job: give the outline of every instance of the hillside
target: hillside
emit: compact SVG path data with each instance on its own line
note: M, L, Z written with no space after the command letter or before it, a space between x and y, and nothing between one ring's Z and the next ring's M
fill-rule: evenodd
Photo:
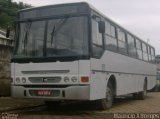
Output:
M25 8L31 7L31 5L26 4L22 2L16 3L17 2L12 2L12 0L0 0L0 29L6 29L8 25L9 26L12 26L13 21L17 20L16 19L16 15L17 11Z

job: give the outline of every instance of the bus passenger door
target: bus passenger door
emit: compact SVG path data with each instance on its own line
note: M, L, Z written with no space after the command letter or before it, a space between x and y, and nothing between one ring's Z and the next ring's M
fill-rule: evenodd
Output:
M100 99L105 98L106 84L105 75L103 71L104 69L103 70L104 65L101 59L102 59L104 51L104 46L103 33L100 33L99 28L99 21L95 20L97 19L92 19L92 50L91 67L91 88L90 92L91 96L91 100Z

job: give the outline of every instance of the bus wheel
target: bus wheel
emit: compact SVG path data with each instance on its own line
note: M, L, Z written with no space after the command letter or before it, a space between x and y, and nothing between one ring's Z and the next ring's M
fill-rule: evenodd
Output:
M107 109L111 108L111 107L113 103L113 96L114 98L113 93L113 88L110 82L109 82L107 86L106 97L107 98L103 99L97 100L97 105L98 109L104 110Z
M147 96L147 81L144 82L143 91L138 93L133 94L134 98L137 99L144 100Z
M143 91L141 92L139 92L138 96L139 94L139 99L144 100L147 96L147 81L144 82Z
M53 109L57 109L60 105L60 101L45 101L45 106L46 104L47 108Z

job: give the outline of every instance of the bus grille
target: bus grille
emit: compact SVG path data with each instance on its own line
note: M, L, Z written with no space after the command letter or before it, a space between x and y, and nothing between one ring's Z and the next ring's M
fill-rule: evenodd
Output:
M30 77L28 78L31 83L59 83L61 81L61 77Z

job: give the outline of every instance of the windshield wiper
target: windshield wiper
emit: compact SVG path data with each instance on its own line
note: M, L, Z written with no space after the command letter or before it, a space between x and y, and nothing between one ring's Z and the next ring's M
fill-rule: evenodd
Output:
M55 24L51 33L51 46L53 42L53 37L55 33L55 27L56 29Z
M24 42L23 47L24 45L24 53L26 53L27 55L26 49L28 37L31 26L32 22L31 21L27 21L27 23L26 23L24 32L25 34L23 42Z
M55 25L54 24L53 29L51 33L51 47L53 42L54 36L56 36L56 35L60 29L64 26L67 21L69 17L68 16L64 19L60 20L57 26L57 29ZM60 23L61 22L63 23Z

